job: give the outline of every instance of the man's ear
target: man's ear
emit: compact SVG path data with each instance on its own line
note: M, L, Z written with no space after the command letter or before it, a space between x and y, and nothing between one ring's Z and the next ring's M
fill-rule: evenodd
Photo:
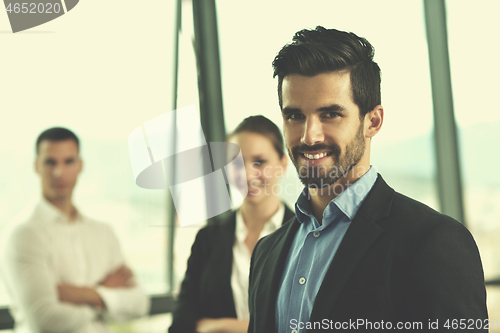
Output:
M377 105L375 108L366 114L364 119L365 131L365 137L367 138L371 138L377 134L380 130L382 126L383 123L384 113L383 107L381 105Z
M38 155L35 159L34 164L34 169L37 174L40 174L40 172L38 164Z
M78 169L79 167L78 173L82 173L81 172L83 169L83 160L79 157L77 162L78 164Z

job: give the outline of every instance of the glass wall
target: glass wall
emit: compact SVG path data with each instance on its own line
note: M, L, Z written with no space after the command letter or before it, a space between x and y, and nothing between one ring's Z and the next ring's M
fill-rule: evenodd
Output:
M159 233L157 226L166 224L166 191L142 189L136 186L131 167L128 149L128 136L133 129L152 118L172 109L172 55L175 2L154 0L143 6L124 5L123 1L112 0L98 3L83 1L67 14L51 22L24 32L12 34L6 14L0 21L0 37L3 51L0 107L3 125L0 134L0 233L4 235L8 229L20 222L28 215L40 197L40 180L34 172L35 140L41 131L54 126L63 126L74 130L80 138L84 167L75 191L74 202L82 213L112 225L120 240L123 251L138 280L150 294L162 294L168 291L166 251L167 239L164 226ZM0 305L7 305L7 300L3 292L0 296Z
M190 105L195 105L197 110L199 110L199 103L197 75L197 62L194 47L194 29L192 1L182 1L182 21L179 43L179 70L178 77L179 83L177 104L179 109ZM198 231L205 223L202 222L182 227L176 221L173 265L174 271L174 291L178 291L187 267L187 263L195 237ZM185 131L193 128L192 124L178 124L180 131ZM199 116L195 119L190 119L194 123L201 124Z
M497 79L500 75L500 68L498 64L499 45L496 40L500 25L497 15L500 11L500 1L477 0L472 6L470 1L447 1L449 48L455 113L458 130L464 195L465 216L467 225L476 240L481 254L486 280L500 279L500 246L498 240L500 236L500 176L498 169L500 162L497 145L500 140L500 113L498 109L497 96L500 85ZM491 318L500 318L500 287L488 287L488 305Z

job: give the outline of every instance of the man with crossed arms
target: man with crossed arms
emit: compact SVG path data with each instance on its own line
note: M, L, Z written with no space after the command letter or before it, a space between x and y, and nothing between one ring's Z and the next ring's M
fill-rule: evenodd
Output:
M51 128L39 135L36 145L37 156L35 163L35 169L41 179L42 197L29 219L15 228L7 243L3 256L2 276L12 300L10 308L16 323L14 332L109 332L105 324L107 319L121 321L147 315L149 307L149 299L135 281L131 270L125 265L118 241L112 229L107 225L93 220L81 214L72 203L73 190L83 163L79 155L79 141L74 133L64 128Z

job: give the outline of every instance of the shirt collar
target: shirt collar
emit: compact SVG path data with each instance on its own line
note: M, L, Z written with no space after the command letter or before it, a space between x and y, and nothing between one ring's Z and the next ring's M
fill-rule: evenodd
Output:
M328 204L323 213L323 217L333 216L339 209L351 222L367 195L373 186L376 180L378 175L375 168L371 167L366 173ZM307 221L312 214L307 186L302 192L296 202L295 209L297 217L300 223Z
M83 221L83 217L75 206L76 212L76 216L75 220L70 221L64 214L51 203L46 199L43 196L36 207L36 214L39 219L46 222L51 223L55 223L57 222L62 223L66 223L79 222Z
M285 209L284 204L280 201L279 207L277 211L265 224L261 234L262 235L268 234L278 229L282 225L284 217ZM238 209L236 215L236 228L235 233L237 241L244 242L247 236L248 232L240 209Z

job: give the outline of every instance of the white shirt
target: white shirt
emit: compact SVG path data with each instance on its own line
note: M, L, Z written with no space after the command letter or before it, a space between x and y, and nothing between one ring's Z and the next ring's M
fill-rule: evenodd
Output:
M149 298L138 286L131 288L109 288L98 285L106 276L124 263L118 240L110 227L79 214L75 220L70 222L64 215L51 204L43 199L38 205L29 219L15 228L9 238L2 257L2 275L12 302L10 309L16 323L15 332L109 332L105 324L107 318L120 321L146 315L149 309ZM93 287L103 300L106 310L100 311L88 305L77 305L58 301L57 286L60 282L81 287Z
M235 238L235 242L233 248L233 264L232 269L231 284L237 317L240 320L249 320L248 294L249 282L249 277L251 254L248 248L245 244L245 240L248 234L248 231L242 215L241 210L238 210L236 215ZM259 236L259 239L268 235L278 229L282 225L285 211L283 203L280 203L279 210L265 223L264 227Z

